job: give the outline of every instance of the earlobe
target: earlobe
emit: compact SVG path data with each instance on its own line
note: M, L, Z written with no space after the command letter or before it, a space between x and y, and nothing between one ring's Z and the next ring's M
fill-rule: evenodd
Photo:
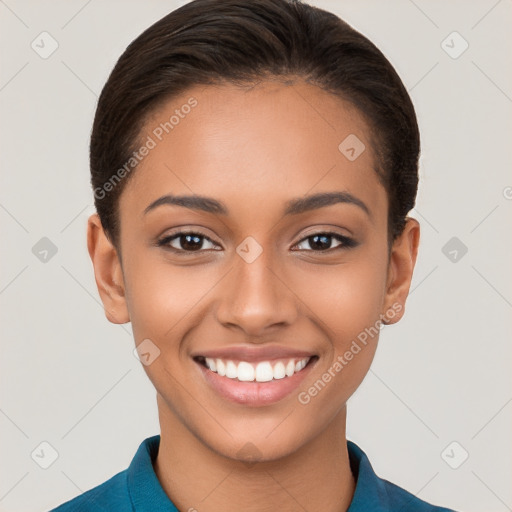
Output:
M122 324L130 321L126 302L123 275L121 264L116 249L106 235L103 229L99 216L95 213L89 217L87 231L87 241L88 251L93 264L96 284L103 304L105 309L105 315L110 322L117 324Z
M420 226L417 220L408 217L403 232L394 242L391 251L386 285L385 308L382 314L384 324L392 324L398 322L403 316L405 309L405 303L409 292L418 251L420 235Z

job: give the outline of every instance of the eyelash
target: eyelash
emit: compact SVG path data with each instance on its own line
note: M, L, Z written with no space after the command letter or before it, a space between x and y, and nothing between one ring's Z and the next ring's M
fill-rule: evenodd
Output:
M311 238L317 236L325 236L333 238L340 242L341 245L324 250L316 250L310 249L306 252L325 253L329 253L336 250L355 248L358 244L358 242L351 238L332 231L320 231L315 233L310 234L299 241L296 245L298 245ZM201 249L193 251L189 251L182 249L177 249L169 245L170 242L183 236L190 235L199 237L199 238L208 240L210 243L215 244L207 235L198 231L180 231L162 238L157 241L156 245L176 253L182 253L192 254L206 251L205 249Z

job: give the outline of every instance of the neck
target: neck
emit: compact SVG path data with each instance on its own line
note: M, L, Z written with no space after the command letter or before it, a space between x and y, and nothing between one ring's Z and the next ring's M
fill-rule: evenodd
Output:
M209 512L238 512L242 510L249 512L268 512L277 510L288 512L300 510L330 512L347 512L355 490L355 480L350 468L346 439L346 405L318 436L288 456L275 460L249 464L225 457L207 447L199 440L163 405L163 401L159 396L159 408L161 428L161 438L159 452L154 465L156 474L164 491L179 510Z

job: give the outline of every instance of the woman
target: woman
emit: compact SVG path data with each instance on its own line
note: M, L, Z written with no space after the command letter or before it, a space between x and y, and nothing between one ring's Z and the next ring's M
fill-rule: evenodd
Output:
M128 469L55 510L297 511L443 511L376 475L362 449L346 438L346 402L362 382L374 357L381 325L396 323L403 315L419 244L419 222L406 216L415 203L418 180L419 134L413 104L392 66L372 43L333 14L292 0L195 0L164 17L131 43L117 63L99 98L90 145L91 174L97 212L88 219L88 247L107 318L114 323L131 322L139 357L157 392L161 434L144 440Z

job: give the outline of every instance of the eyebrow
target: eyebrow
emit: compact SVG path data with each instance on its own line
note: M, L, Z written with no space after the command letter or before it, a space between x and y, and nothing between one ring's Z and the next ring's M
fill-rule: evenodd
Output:
M286 204L284 215L295 215L339 203L351 204L361 208L371 219L371 212L364 202L350 193L344 191L342 192L330 192L320 193L300 198L289 200ZM195 195L185 195L177 196L168 194L157 199L145 208L144 215L162 205L175 205L194 210L198 210L214 214L228 215L228 209L223 203L210 197Z

